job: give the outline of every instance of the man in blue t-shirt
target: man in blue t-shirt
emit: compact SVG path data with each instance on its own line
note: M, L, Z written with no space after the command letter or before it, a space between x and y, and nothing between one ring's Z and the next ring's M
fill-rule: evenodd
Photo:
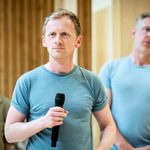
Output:
M43 33L42 40L43 46L47 48L49 56L49 60L47 64L38 67L22 75L17 81L13 94L10 109L9 109L6 121L5 130L6 139L11 143L28 139L26 150L92 150L92 136L91 117L93 113L97 120L101 131L102 131L100 143L97 148L97 150L109 150L115 140L116 132L116 128L108 105L103 87L98 77L97 77L89 71L73 64L73 60L74 50L80 47L81 43L80 23L76 15L71 12L64 9L59 9L48 16L45 21L43 27ZM59 134L56 147L51 143L51 136L56 126L60 126L59 130ZM55 106L55 97L59 92L65 100L63 108ZM25 118L27 122L24 122Z
M134 41L131 55L118 60L107 63L103 66L101 70L99 75L102 80L104 84L114 119L118 128L117 132L117 136L115 144L112 148L112 150L131 150L135 149L140 150L150 150L150 116L149 118L150 110L150 12L146 12L141 14L137 19L136 24L134 28L132 33Z

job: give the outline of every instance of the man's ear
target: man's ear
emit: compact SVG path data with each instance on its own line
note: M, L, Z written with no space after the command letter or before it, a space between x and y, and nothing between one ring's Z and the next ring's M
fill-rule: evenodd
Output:
M45 38L43 34L42 37L42 43L43 47L47 47L45 42Z
M76 44L75 47L78 48L81 46L82 40L82 36L80 34L77 38Z
M132 37L134 37L136 32L136 27L132 29L131 33Z

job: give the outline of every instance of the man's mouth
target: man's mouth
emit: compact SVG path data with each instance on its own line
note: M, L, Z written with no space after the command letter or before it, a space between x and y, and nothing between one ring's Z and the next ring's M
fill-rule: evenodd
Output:
M150 46L150 41L144 41L143 43L145 44L143 45Z
M65 49L62 47L55 47L52 49Z

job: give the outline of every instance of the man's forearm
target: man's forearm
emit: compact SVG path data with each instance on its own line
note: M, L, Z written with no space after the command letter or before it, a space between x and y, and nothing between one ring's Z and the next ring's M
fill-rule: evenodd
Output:
M33 121L29 122L19 122L8 125L6 129L5 130L5 135L8 142L11 143L22 141L26 140L27 139L33 135L39 132L45 128L42 122L44 121L42 120L44 119L40 118Z
M117 134L115 143L116 145L119 149L120 150L125 150L123 149L132 150L135 148L129 143L128 142L121 134L118 130L117 128Z
M99 145L97 149L98 150L110 150L111 146L114 144L116 136L116 128L113 126L110 125L104 129L101 134L101 140Z

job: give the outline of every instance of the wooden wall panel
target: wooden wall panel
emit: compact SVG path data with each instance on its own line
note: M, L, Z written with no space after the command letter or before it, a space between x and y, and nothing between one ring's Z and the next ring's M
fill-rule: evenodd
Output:
M91 62L92 58L91 53L92 55L91 50L91 0L81 1L83 0L78 0L78 15L80 20L81 26L81 30L83 38L82 40L82 44L78 51L78 64L83 67L87 69L91 70L91 64L92 64Z
M142 12L150 10L150 0L112 0L112 4L113 26L113 48L113 58L119 58L130 54L132 47L133 41L131 33L134 26L136 17Z
M92 18L92 53L92 71L97 74L98 74L100 69L107 60L111 57L112 53L112 34L111 36L112 31L111 10L111 5L109 4L105 4L105 7L101 8L98 10L94 12L93 11ZM99 2L100 4L103 2Z
M23 73L47 62L48 60L47 50L42 47L41 36L41 32L44 19L51 11L54 7L54 1L52 0L12 0L0 0L0 92L1 94L10 98L12 94L17 78Z

